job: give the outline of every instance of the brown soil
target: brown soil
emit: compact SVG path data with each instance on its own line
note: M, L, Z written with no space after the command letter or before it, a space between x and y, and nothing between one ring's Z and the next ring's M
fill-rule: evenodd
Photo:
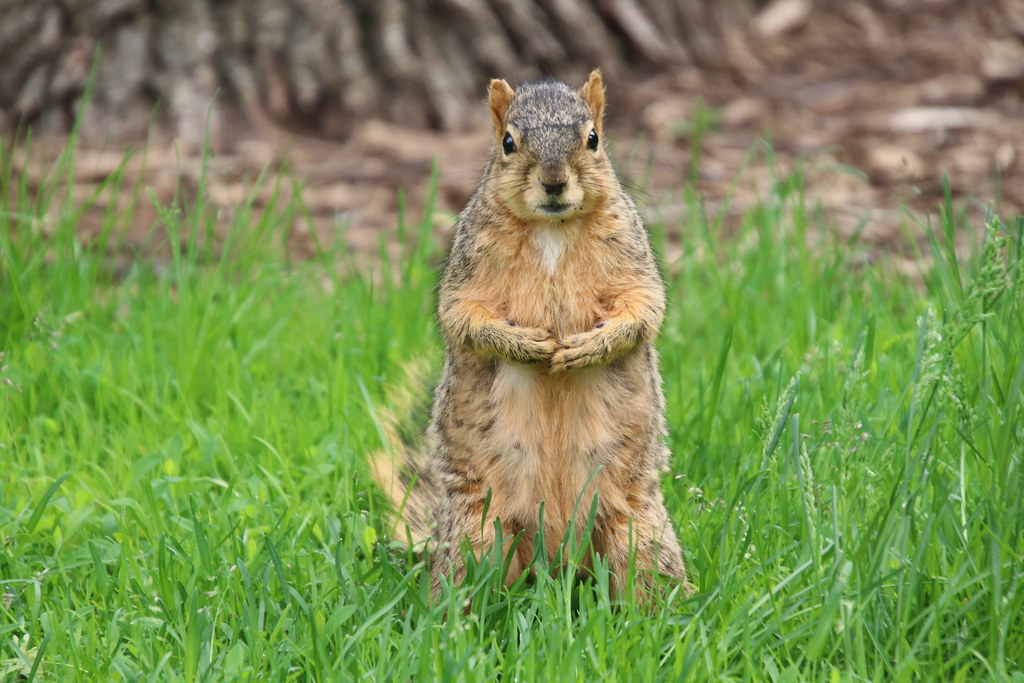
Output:
M726 226L767 192L774 178L800 165L804 171L809 201L819 205L827 225L842 236L859 229L878 254L892 252L894 258L914 259L914 249L903 249L921 233L920 217L937 212L942 200L942 176L948 174L954 200L980 227L989 209L1008 220L1024 212L1024 111L1024 5L1014 0L880 0L812 4L809 0L775 0L725 46L730 68L719 73L683 67L637 84L609 82L610 129L620 170L649 217L666 221L671 231L687 229L691 221L680 189L691 179L712 212L724 211ZM208 196L226 226L229 211L250 193L261 169L277 170L285 162L290 176L299 180L312 223L296 218L291 243L300 255L313 248L312 230L322 244L340 233L356 253L375 253L382 235L394 234L398 220L398 192L406 191L409 221L418 221L436 158L439 188L436 227L443 235L475 186L489 146L487 111L482 104L476 129L457 133L438 133L366 120L346 142L287 136L269 129L256 132L210 158ZM149 189L163 202L194 195L201 173L200 158L152 144L128 160L126 178L138 185L122 257L160 257L158 216L147 195ZM122 161L124 150L112 144L78 150L76 196L88 198ZM46 159L53 159L61 143L55 140L38 145L31 162L16 154L15 164L37 183ZM97 231L107 209L102 192L95 206L84 214L80 228L87 235ZM258 207L271 194L275 172L258 186ZM765 136L771 139L773 165L755 151ZM120 207L128 207L132 194L122 193Z

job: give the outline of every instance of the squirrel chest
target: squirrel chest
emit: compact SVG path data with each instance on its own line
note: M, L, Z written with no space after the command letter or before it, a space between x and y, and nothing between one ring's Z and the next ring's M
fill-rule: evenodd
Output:
M502 235L491 248L492 256L481 263L474 284L482 301L492 308L495 314L523 327L549 328L556 337L589 330L610 314L621 278L621 265L616 257L616 244L589 233L591 226L583 224L568 225L555 224L525 226L512 235Z

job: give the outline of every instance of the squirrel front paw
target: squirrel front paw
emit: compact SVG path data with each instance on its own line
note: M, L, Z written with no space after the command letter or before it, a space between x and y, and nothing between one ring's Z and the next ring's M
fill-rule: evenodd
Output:
M550 331L540 328L519 327L514 321L507 320L498 324L504 342L495 344L498 354L506 359L522 363L548 363L558 347Z
M552 356L550 365L552 373L586 367L603 362L608 354L608 350L604 342L604 336L599 326L587 332L568 336L556 341L557 347Z

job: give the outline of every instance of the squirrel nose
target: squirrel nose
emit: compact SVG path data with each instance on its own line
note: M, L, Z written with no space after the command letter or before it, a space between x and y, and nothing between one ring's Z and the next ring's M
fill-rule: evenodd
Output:
M550 196L556 196L562 193L566 186L566 182L560 182L552 183L540 182L546 194Z

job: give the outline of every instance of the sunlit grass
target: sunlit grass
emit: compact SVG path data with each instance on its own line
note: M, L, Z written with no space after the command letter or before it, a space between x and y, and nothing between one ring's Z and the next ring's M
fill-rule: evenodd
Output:
M684 257L666 266L670 288L669 313L659 342L674 456L663 487L699 590L694 598L648 612L610 600L603 566L592 583L577 585L565 571L501 590L495 568L481 564L464 585L431 604L424 565L384 538L380 496L368 483L366 455L381 444L372 409L408 360L440 349L433 321L433 289L443 247L430 239L431 216L400 231L407 245L401 262L355 269L340 246L323 245L316 258L297 263L285 253L283 234L302 215L301 192L281 193L264 209L241 205L228 235L216 237L203 195L158 208L172 257L159 267L143 257L122 277L109 268L108 252L126 216L110 214L108 230L85 245L74 230L82 205L69 200L70 151L40 192L31 192L4 156L0 184L0 345L0 680L315 678L538 680L776 679L841 680L1024 678L1024 519L1021 502L1024 443L1024 297L1021 220L961 226L949 202L934 209L932 265L913 281L860 257L864 246L836 241L810 210L799 175L785 176L746 216L736 239L718 240L718 222L691 199L693 222L678 235ZM965 258L947 249L956 232L970 229L975 250ZM126 190L115 173L92 200L101 203Z

